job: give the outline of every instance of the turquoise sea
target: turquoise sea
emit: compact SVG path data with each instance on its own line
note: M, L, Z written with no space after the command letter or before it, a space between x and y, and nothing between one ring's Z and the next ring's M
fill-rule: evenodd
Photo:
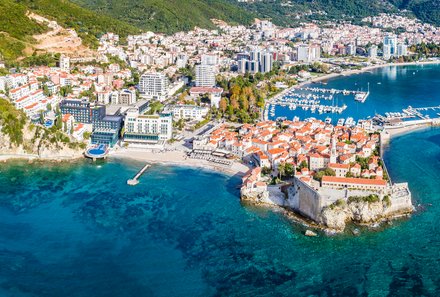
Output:
M355 101L353 96L335 95L335 99L333 103L338 106L347 105L347 109L340 114L334 113L326 113L320 114L317 112L305 111L299 108L293 111L287 107L277 106L275 110L275 115L271 119L279 117L286 117L291 120L295 115L302 119L313 117L323 120L328 117L332 118L332 123L336 124L338 119L343 118L352 117L356 120L361 119L365 119L378 113L383 115L387 112L402 112L402 109L409 106L416 107L431 107L440 105L440 64L426 64L424 65L400 66L392 66L374 69L364 73L332 78L324 82L325 84L317 83L306 85L309 87L328 88L326 89L350 90L354 91L359 90L365 91L370 90L370 94L366 101L362 103ZM323 99L322 104L331 105L332 101L327 102ZM438 116L435 112L430 117Z
M440 130L430 128L393 139L384 157L392 178L395 182L408 181L418 210L411 218L399 220L377 229L362 229L358 237L349 233L331 237L321 234L314 238L305 237L303 227L288 220L284 215L273 210L241 205L238 194L239 178L197 169L157 165L151 167L134 188L125 184L143 164L127 161L110 161L95 164L85 161L72 164L12 162L0 164L0 296L195 296L440 296L440 234L438 225L440 220ZM432 87L424 90L428 93L439 89Z

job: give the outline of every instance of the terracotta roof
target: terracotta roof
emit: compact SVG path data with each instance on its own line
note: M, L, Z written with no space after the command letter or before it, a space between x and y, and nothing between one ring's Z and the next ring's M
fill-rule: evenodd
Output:
M348 164L343 164L333 163L329 163L328 166L330 168L336 168L345 169L349 169L350 165Z
M339 183L354 184L369 185L386 186L387 181L383 180L366 179L362 178L347 178L341 177L327 176L323 176L322 181L322 182Z

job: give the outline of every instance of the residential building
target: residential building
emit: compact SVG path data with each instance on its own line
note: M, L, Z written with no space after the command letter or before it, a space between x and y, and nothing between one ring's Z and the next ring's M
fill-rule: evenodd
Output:
M206 115L207 115L209 111L209 107L204 107L193 105L174 105L169 108L169 109L172 113L175 120L183 119L188 120L195 120L199 121L203 120Z
M147 98L152 99L156 99L162 101L166 99L168 92L169 81L165 74L159 73L146 73L141 76L139 84L139 89L141 96Z
M196 65L195 71L196 77L196 86L199 87L213 87L216 85L215 74L216 74L215 67L211 65Z
M70 58L68 56L62 55L61 54L59 62L59 66L61 70L69 73L70 71Z

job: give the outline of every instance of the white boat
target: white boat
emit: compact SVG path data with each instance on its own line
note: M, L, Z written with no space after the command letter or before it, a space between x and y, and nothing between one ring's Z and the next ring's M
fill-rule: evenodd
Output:
M331 124L332 119L329 117L328 116L325 120L325 123L330 124Z
M337 125L338 126L343 126L345 121L342 117L341 119L338 120Z
M345 126L352 126L353 124L353 118L352 117L348 117L346 121L345 122Z

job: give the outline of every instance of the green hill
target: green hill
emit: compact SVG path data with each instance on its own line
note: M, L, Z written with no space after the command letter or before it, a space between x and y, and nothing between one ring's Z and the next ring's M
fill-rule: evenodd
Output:
M264 18L268 18L272 19L274 23L287 26L296 24L300 21L294 17L298 14L310 11L315 12L325 12L326 14L315 14L312 16L303 16L302 20L346 20L359 21L364 17L374 15L383 12L396 12L400 9L405 9L424 22L435 24L440 26L440 0L291 0L287 6L286 1L280 0L273 0L269 1L256 1L252 3L242 3L240 6Z
M17 0L17 1L36 13L57 21L61 26L75 29L86 44L91 45L92 47L97 45L97 38L106 32L113 32L123 36L139 32L140 30L122 21L118 21L111 17L101 13L99 14L79 6L66 0Z
M197 26L205 28L212 28L214 27L210 19L214 18L223 20L232 23L251 23L253 19L253 15L233 3L229 3L224 0L123 0L71 0L82 6L91 9L100 13L104 13L112 16L119 20L123 20L141 29L159 32L172 33L183 30L190 30Z
M97 38L104 33L110 31L117 33L123 36L140 32L140 30L133 26L124 22L116 20L114 18L88 10L68 1L62 0L0 0L0 51L1 57L7 61L14 61L19 57L24 55L23 51L26 47L30 47L34 41L32 35L38 34L47 30L46 26L38 23L30 19L26 16L27 11L32 11L37 13L50 19L56 20L62 27L74 28L82 39L84 43L92 47L97 46L98 42Z
M26 46L26 43L33 43L32 35L44 32L47 28L43 25L41 25L33 21L26 16L27 8L23 5L17 3L12 0L0 0L0 55L6 60L13 60L22 54L22 52Z

